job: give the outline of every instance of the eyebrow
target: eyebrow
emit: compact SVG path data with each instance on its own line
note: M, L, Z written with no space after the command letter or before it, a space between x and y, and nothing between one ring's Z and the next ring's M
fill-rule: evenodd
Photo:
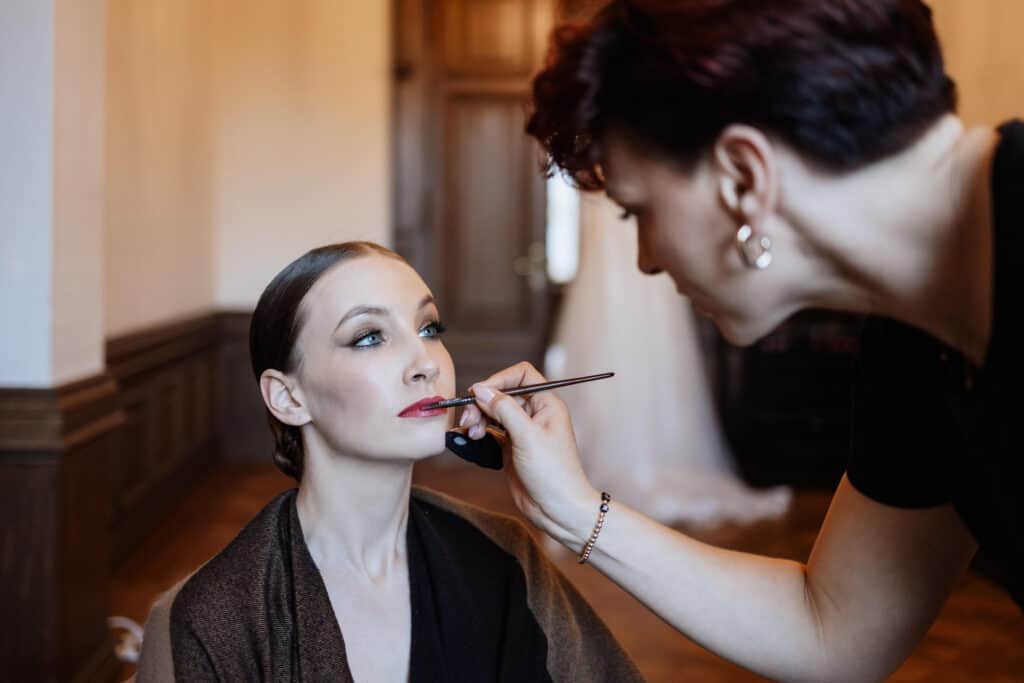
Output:
M351 309L344 315L336 326L335 331L339 328L346 322L356 317L367 315L375 315L386 316L391 313L390 309L384 307L364 305L360 305ZM427 294L420 302L417 308L418 311L435 302L433 295Z

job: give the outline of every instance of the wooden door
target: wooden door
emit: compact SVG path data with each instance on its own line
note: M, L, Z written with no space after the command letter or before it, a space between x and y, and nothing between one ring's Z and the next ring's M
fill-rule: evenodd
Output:
M545 197L536 144L523 133L531 76L541 64L553 18L554 0L396 0L395 201L394 211L396 248L414 265L434 292L449 330L446 341L456 363L460 388L518 360L540 363L549 325L550 293L545 270Z

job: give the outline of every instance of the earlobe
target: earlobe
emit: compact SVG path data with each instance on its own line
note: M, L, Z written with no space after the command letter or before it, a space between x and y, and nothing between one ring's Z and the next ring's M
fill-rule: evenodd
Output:
M308 423L311 419L303 401L301 391L288 376L276 370L265 370L260 377L260 389L263 400L268 409L277 419L286 424L294 426L301 426Z

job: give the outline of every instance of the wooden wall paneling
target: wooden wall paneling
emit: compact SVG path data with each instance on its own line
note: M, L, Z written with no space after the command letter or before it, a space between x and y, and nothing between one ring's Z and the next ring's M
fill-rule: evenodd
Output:
M54 389L0 389L0 516L7 521L0 537L0 612L0 670L7 681L112 680L119 668L105 621L110 587L110 462L124 418L117 399L117 385L110 376L104 374Z
M270 461L273 449L273 441L270 430L266 422L265 411L251 367L248 340L248 331L252 313L245 312L231 312L220 315L221 336L222 340L219 351L220 380L218 384L224 394L219 403L223 408L222 425L222 450L226 459Z
M58 463L40 458L35 462L11 462L12 453L5 452L0 468L0 516L14 523L4 523L0 529L0 596L4 605L0 620L0 669L9 672L38 670L45 677L48 667L47 660L54 658L59 649L58 633L52 626L58 622L58 606L55 571L58 560L57 533L57 513Z
M153 427L158 436L157 443L157 463L153 476L161 478L172 473L188 455L183 446L183 433L186 427L183 417L185 410L184 402L191 399L182 391L183 375L187 371L188 361L183 361L159 376L155 400L156 410ZM189 430L193 429L195 425L188 425Z
M532 237L523 227L529 228L529 189L522 176L524 144L508 145L523 130L522 99L516 96L454 95L448 99L445 140L450 143L445 175L445 223L448 227L451 251L459 255L445 272L444 299L448 304L445 314L453 324L467 326L481 332L499 330L510 324L517 327L529 324L529 308L521 301L530 295L526 281L513 271L510 255L526 252ZM505 264L505 268L493 269L495 263Z
M105 620L110 600L110 580L112 568L110 523L111 519L109 466L113 456L115 439L110 435L105 438L94 439L76 449L65 458L59 473L61 554L57 567L58 584L63 612L59 621L62 630L61 639L64 643L62 680L88 680L112 658L112 640Z
M438 196L444 211L439 222L444 226L444 252L450 255L443 270L441 297L443 315L449 320L451 332L445 340L453 353L461 385L520 360L540 358L547 324L547 296L546 279L537 290L514 266L537 244L543 245L544 191L532 141L523 135L525 101L521 84L465 82L450 83L445 96L443 144L447 150Z
M186 431L184 435L188 441L184 444L186 451L192 451L203 446L204 441L208 440L214 436L215 432L214 424L218 422L218 409L214 401L215 388L217 383L214 367L216 362L216 352L209 351L202 356L195 358L188 369L185 392L186 422L193 425L194 429Z
M0 599L8 609L0 611L0 679L56 681L109 680L119 671L106 622L111 572L151 534L228 444L234 455L269 458L270 438L248 360L248 313L207 314L110 340L107 344L107 374L55 389L0 389L0 516L8 522L0 532Z
M145 459L150 450L145 441L150 432L145 423L147 419L146 402L138 390L124 396L123 410L126 420L124 427L119 434L117 449L111 463L112 477L112 500L113 514L118 517L135 506L145 493L148 465Z
M121 400L128 419L113 456L113 481L117 483L112 493L113 560L119 565L161 521L180 498L201 475L212 460L219 457L220 411L213 398L219 396L219 374L215 370L221 342L219 320L217 314L208 314L109 340L107 347L108 366L122 388Z
M396 0L395 186L395 244L431 286L450 331L445 339L455 361L460 387L507 365L524 359L540 363L548 330L551 290L544 276L545 198L535 147L523 130L531 76L543 57L554 15L554 0Z
M450 0L442 3L444 45L443 49L445 67L451 74L475 74L528 76L531 69L532 41L531 20L534 3L529 0Z
M430 41L437 38L429 28L428 12L423 0L394 0L394 47L395 81L393 92L393 214L395 249L430 283L432 279L430 268L435 256L432 242L425 227L429 224L432 207L432 174L427 173L427 160L430 148L429 86L433 79L431 61L428 57Z

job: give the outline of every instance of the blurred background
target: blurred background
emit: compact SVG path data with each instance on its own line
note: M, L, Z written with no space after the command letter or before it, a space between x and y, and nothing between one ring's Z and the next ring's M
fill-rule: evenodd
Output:
M541 64L552 25L594 11L587 0L0 0L0 519L0 680L119 680L132 672L113 655L118 637L105 620L115 613L142 622L153 597L221 548L274 493L290 484L270 467L270 438L248 366L247 319L265 283L288 262L313 246L353 239L380 241L403 253L432 286L450 329L446 341L456 361L460 388L520 359L566 363L557 324L586 265L590 221L604 209L538 173L536 148L523 132L530 77ZM713 412L703 421L731 475L745 487L788 486L795 492L787 511L747 526L728 519L693 529L684 515L666 520L720 544L804 559L845 461L850 373L859 322L843 315L803 314L749 350L731 348L682 301L663 304L688 323L678 348L697 359L695 380ZM967 123L992 125L1024 113L1024 3L1019 0L930 1ZM1024 680L1024 621L1007 597L979 573L969 575L929 637L895 680ZM757 680L688 643L601 577L554 551L553 557L590 598L651 680ZM419 481L513 513L501 478L442 460L420 470ZM616 247L615 269L632 271L632 256Z

